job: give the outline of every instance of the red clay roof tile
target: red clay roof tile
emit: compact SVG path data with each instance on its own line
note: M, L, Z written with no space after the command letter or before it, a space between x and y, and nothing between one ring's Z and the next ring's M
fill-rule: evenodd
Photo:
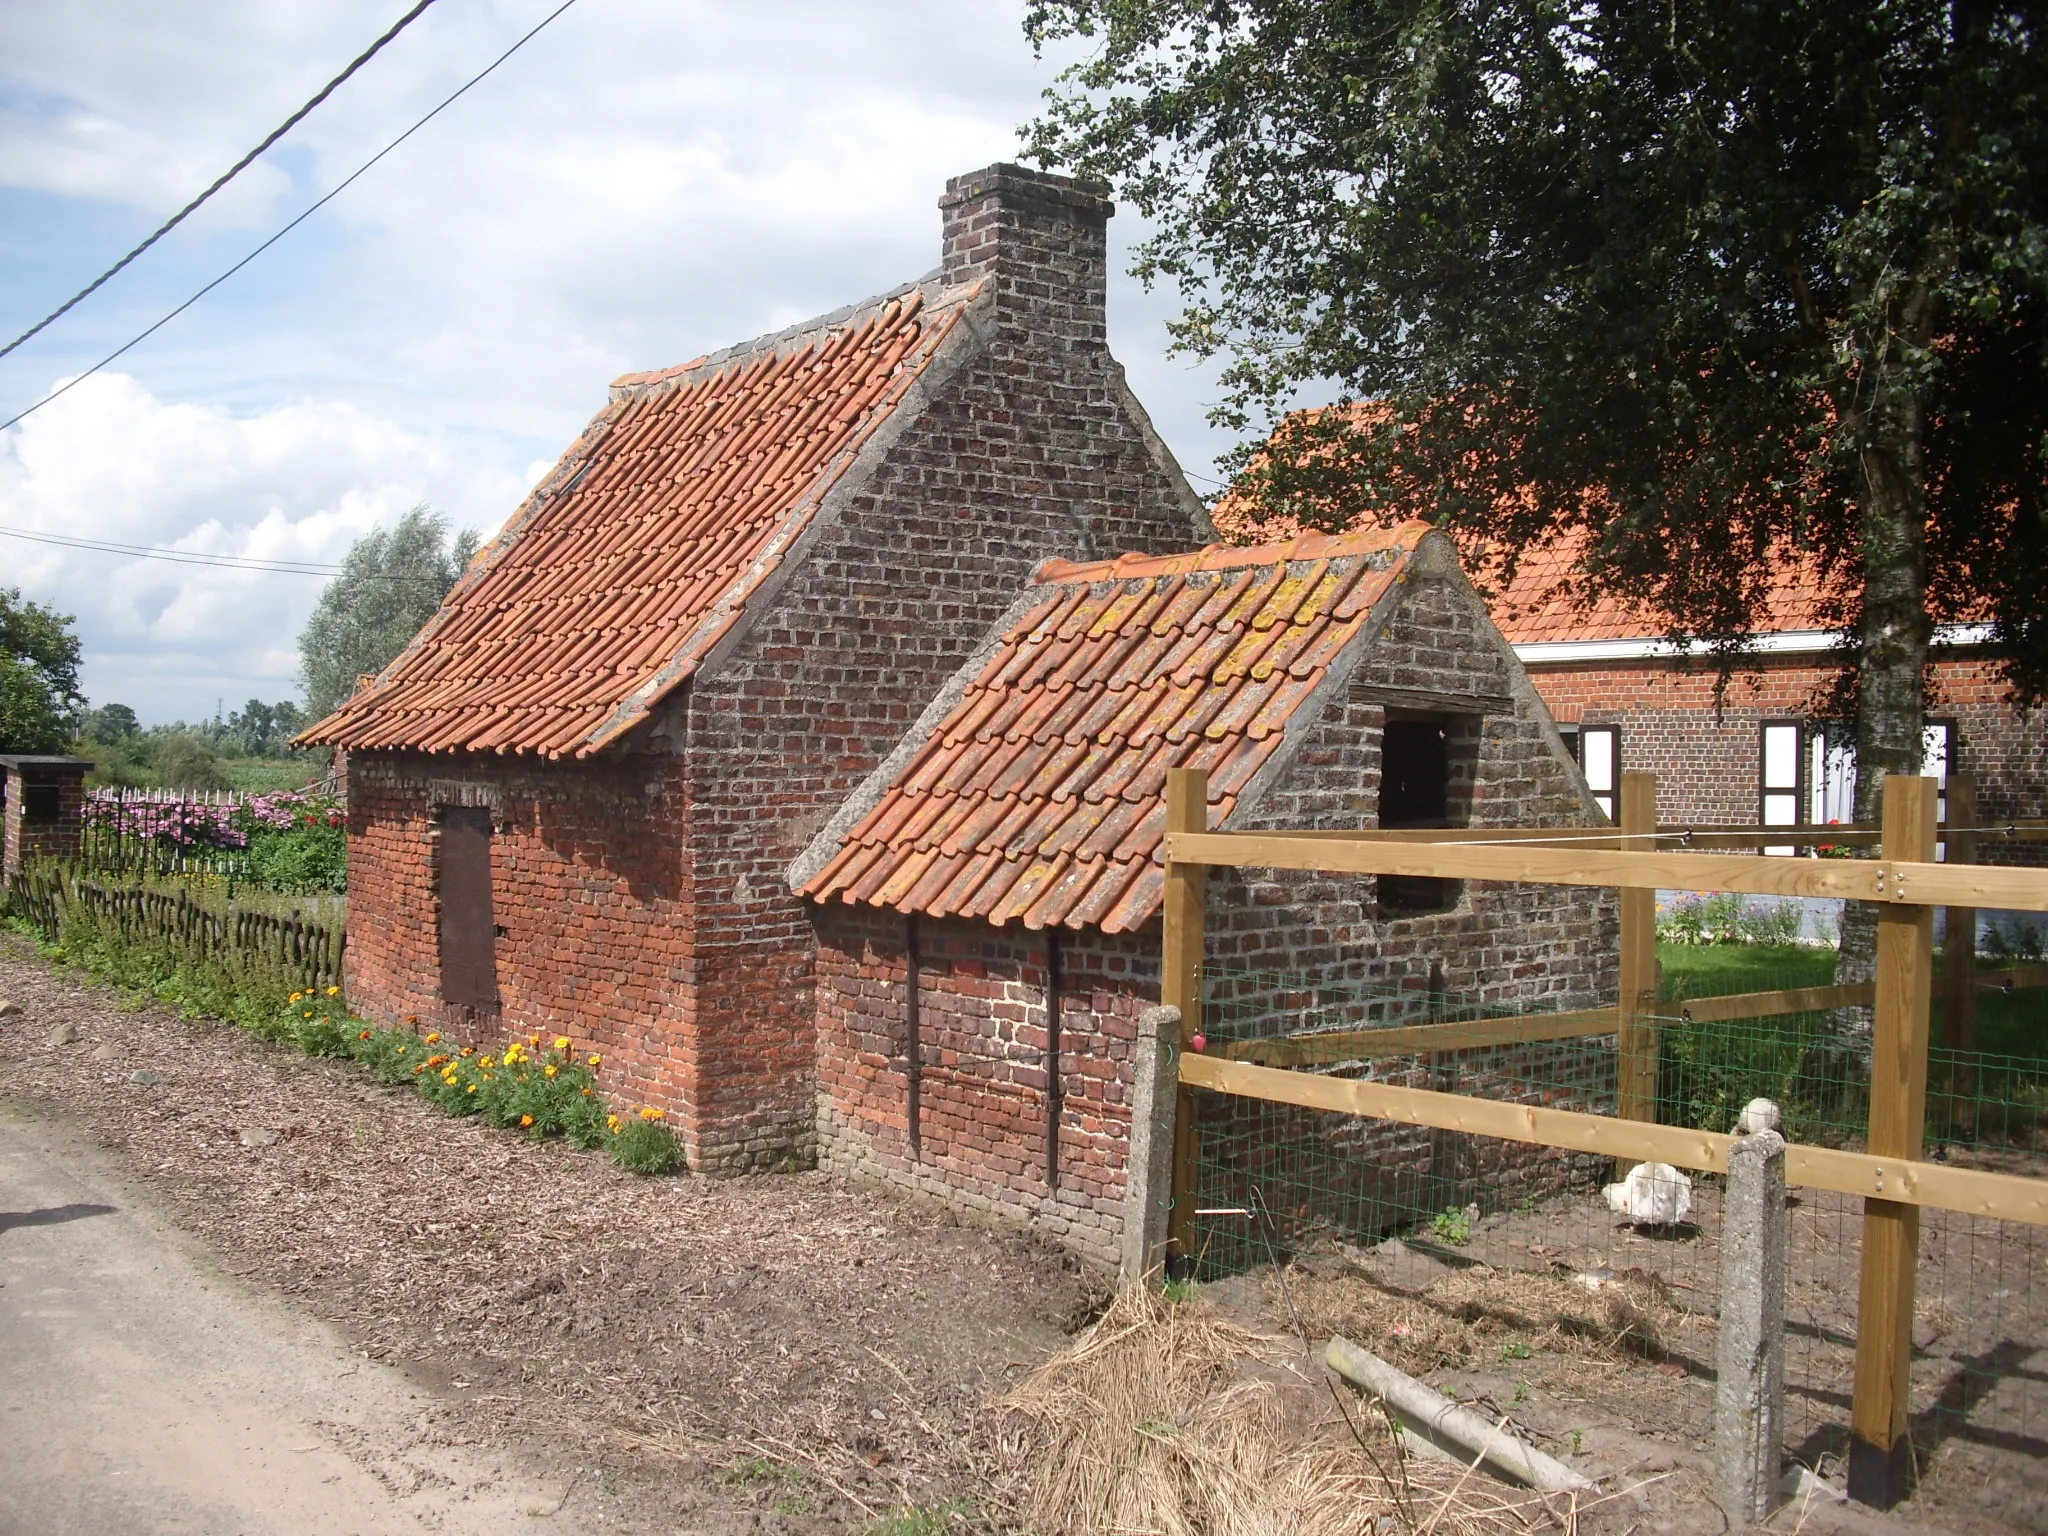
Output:
M831 858L801 887L804 895L944 916L1126 930L1148 921L1160 902L1164 775L1175 766L1209 767L1212 823L1228 815L1251 778L1281 748L1282 732L1390 587L1429 528L1414 522L1393 530L1304 538L1256 549L1217 546L1166 557L1127 556L1096 563L1046 562L1035 577L1043 593L1004 633L944 719L935 724Z
M831 488L930 361L977 290L965 289L932 296L916 288L876 301L827 327L772 338L719 361L626 376L613 385L613 399L449 594L437 616L381 676L299 739L357 749L474 750L588 756L642 723L666 694L689 677L734 623Z

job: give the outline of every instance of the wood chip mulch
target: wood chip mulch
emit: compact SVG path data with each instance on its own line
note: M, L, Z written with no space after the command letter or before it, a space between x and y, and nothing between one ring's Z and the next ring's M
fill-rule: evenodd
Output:
M90 1133L148 1187L169 1217L210 1244L225 1266L339 1325L368 1356L398 1364L457 1403L483 1435L574 1434L614 1452L691 1468L702 1481L757 1460L796 1468L843 1518L974 1495L983 1480L968 1448L976 1409L1052 1350L1104 1300L1094 1280L1063 1255L1014 1233L972 1225L939 1208L807 1173L722 1180L633 1177L595 1154L446 1116L409 1090L379 1087L354 1063L311 1059L213 1020L190 1019L43 962L22 938L0 936L0 994L25 1010L0 1022L0 1067L8 1099L55 1114ZM65 1023L79 1038L51 1043Z

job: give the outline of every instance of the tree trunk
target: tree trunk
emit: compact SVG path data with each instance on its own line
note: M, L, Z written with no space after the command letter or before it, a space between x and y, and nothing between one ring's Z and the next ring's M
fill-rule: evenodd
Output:
M1923 765L1924 680L1931 630L1926 606L1924 404L1907 378L1914 359L1897 355L1907 350L1925 351L1928 305L1923 288L1915 301L1902 305L1901 323L1875 361L1874 399L1863 425L1860 541L1864 567L1864 597L1860 623L1855 812L1858 822L1879 822L1886 774L1919 774ZM1875 974L1876 907L1870 903L1848 902L1840 924L1837 982L1871 981ZM1855 1056L1866 1063L1870 1052L1870 1011L1841 1010Z

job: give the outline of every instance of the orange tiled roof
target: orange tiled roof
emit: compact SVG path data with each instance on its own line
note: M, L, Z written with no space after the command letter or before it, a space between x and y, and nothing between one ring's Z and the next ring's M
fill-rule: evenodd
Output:
M1249 782L1280 748L1286 726L1400 575L1428 526L1411 522L1396 529L1323 536L1249 549L1218 545L1181 555L1042 565L1022 607L941 723L900 751L879 798L799 894L932 915L1124 931L1146 922L1161 901L1165 775L1171 766L1208 769L1212 825L1229 815Z
M914 288L723 357L618 380L609 403L456 586L428 626L380 676L299 739L357 749L476 750L582 756L597 751L643 721L661 698L688 677L734 623L833 485L931 359L977 289L932 295Z
M1668 633L1667 623L1633 601L1612 592L1587 592L1587 578L1575 569L1588 534L1575 528L1522 551L1512 579L1504 579L1501 552L1483 539L1454 535L1463 563L1475 586L1488 597L1493 620L1511 643L1607 640L1658 640ZM1827 631L1837 627L1820 575L1811 558L1783 560L1767 597L1759 633ZM1301 520L1290 512L1267 515L1259 501L1235 485L1218 499L1212 511L1213 524L1228 537L1250 542L1289 538L1304 530ZM1361 401L1346 408L1352 418L1367 425L1384 415L1384 407Z
M1492 617L1513 645L1544 642L1664 638L1668 625L1646 610L1611 591L1586 598L1587 578L1575 569L1587 535L1576 530L1522 551L1512 580L1502 582L1499 560L1482 551L1470 563L1475 584L1488 594ZM1808 562L1794 560L1783 563L1768 593L1760 633L1827 631L1838 626L1828 615L1825 595Z

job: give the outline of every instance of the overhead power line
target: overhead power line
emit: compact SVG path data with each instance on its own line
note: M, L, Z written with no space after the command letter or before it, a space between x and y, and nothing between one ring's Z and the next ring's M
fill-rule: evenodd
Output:
M5 357L58 319L109 281L188 217L321 104L420 15L435 1L421 0L325 86L223 174L117 262L49 314L0 349L0 357Z
M10 527L0 526L0 535L52 546L193 565L330 578L343 574L345 567L338 564L306 561L270 560L80 538ZM434 582L433 577L408 577L375 573L380 580Z
M485 67L371 157L342 182L234 264L148 328L74 377L1 424L2 432L63 395L141 343L231 277L305 221L521 49L530 40L573 5L577 0L566 0Z

